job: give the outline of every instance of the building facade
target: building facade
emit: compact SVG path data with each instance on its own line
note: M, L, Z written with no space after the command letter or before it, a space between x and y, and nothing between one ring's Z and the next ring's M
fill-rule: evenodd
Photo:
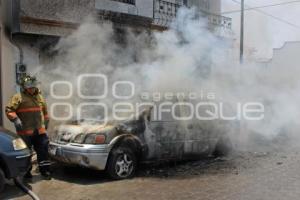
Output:
M186 0L186 3L188 7L190 7L194 6L203 11L215 14L220 14L221 12L221 0Z
M0 88L1 99L0 100L1 111L0 116L0 124L12 130L11 124L4 115L4 108L5 104L16 91L16 84L18 77L36 66L43 65L49 56L49 51L59 40L59 38L66 36L73 32L87 17L93 15L98 21L107 20L111 21L116 29L124 27L130 27L139 30L141 29L149 31L162 31L168 28L169 24L176 16L178 10L181 6L196 7L201 11L205 11L206 15L213 27L218 27L222 29L231 29L231 20L218 15L220 8L220 1L214 0L112 0L0 0L0 7L1 11L0 22L0 73L1 77Z
M163 28L164 27L168 27L176 16L179 8L182 6L185 6L191 8L195 8L198 13L204 18L207 19L210 28L214 33L223 37L229 37L232 35L231 28L231 22L232 22L231 18L225 17L220 15L221 11L221 0L154 0L154 18L153 25Z

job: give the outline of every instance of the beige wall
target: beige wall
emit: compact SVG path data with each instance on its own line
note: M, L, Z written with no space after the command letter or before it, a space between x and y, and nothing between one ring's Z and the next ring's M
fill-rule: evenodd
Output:
M278 69L283 66L287 69L295 69L299 68L300 59L299 55L300 47L300 42L286 42L283 47L276 49L274 49L272 59L267 62L264 62L265 66L269 67L270 68L276 68Z
M17 86L15 80L15 64L19 62L19 52L17 48L11 44L8 38L2 35L2 71L2 75L1 79L2 83L2 87L3 111L4 111L5 104L9 101L10 97L18 91ZM35 67L39 65L39 52L36 48L32 47L24 41L15 39L22 48L24 56L24 64L26 64L28 72L34 71ZM14 131L14 129L10 121L4 115L4 127L9 129Z
M14 48L11 44L7 36L5 35L3 21L2 22L3 17L0 15L1 37L1 55L2 59L1 60L1 72L2 70L1 77L2 92L1 96L3 104L1 110L2 108L3 119L4 123L4 127L9 129L11 130L15 130L10 122L6 117L4 112L5 106L5 105L9 99L15 92L15 75L14 62L16 54L15 55L16 52ZM2 10L3 9L0 4L0 13L3 13Z
M4 111L5 104L6 104L11 96L16 92L15 81L14 59L14 51L12 46L9 41L5 38L2 37L2 75L1 79L2 83L2 91L3 111ZM4 127L9 128L7 129L12 129L11 123L7 120L6 116L3 117L4 121Z

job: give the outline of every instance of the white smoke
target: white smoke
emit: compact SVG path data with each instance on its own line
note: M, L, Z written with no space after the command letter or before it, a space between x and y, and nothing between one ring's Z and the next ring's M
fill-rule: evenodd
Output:
M240 66L232 59L230 42L215 35L208 29L209 25L205 19L196 16L194 9L182 8L169 30L162 32L155 32L151 34L146 32L138 33L128 29L121 42L116 42L116 35L111 23L97 23L89 18L76 31L69 36L61 39L55 49L58 53L54 60L46 66L41 66L37 72L39 77L43 82L45 91L50 91L49 87L53 81L58 80L68 81L72 83L74 92L72 98L63 101L72 103L74 107L85 100L76 95L76 81L79 75L88 73L93 74L101 73L108 76L110 87L116 80L130 80L136 85L136 95L146 91L163 93L168 92L193 92L200 93L204 90L213 92L216 96L215 101L228 103L234 112L238 109L236 104L254 101L261 102L265 105L265 119L258 121L242 121L243 134L256 133L265 137L272 138L278 136L286 128L290 128L290 131L298 130L297 122L300 117L300 108L299 104L300 98L300 82L298 76L300 69L287 66L280 68L267 68L261 65L253 63ZM92 81L88 85L80 87L87 94L97 94L98 90L102 85L96 81ZM111 106L117 101L112 98L97 100ZM61 100L48 96L50 104ZM137 102L140 100L135 96L130 102ZM65 93L62 88L57 92ZM237 131L232 129L228 131Z
M118 80L129 80L135 84L136 88L136 93L139 94L143 91L160 92L175 92L198 91L202 88L203 74L200 72L207 70L211 64L211 60L223 59L220 53L224 47L222 41L215 36L208 30L208 26L206 20L195 17L195 10L189 10L185 8L180 11L177 19L172 25L170 30L162 32L156 32L151 34L144 32L137 34L128 28L126 31L126 36L122 38L121 44L116 41L116 35L111 23L106 23L99 24L89 18L71 35L66 38L61 39L56 48L59 53L48 66L39 67L40 72L36 72L44 83L43 85L49 87L54 80L66 80L72 83L75 94L77 90L76 83L79 75L88 73L93 74L101 73L107 75L109 80L110 85ZM96 81L91 81L92 85L88 85L88 89L81 85L81 89L90 95L97 94L97 88L101 88ZM75 105L83 101L76 94L69 100ZM100 102L106 101L109 105L115 101L109 98ZM63 89L57 92L64 93ZM47 92L51 88L45 88ZM46 67L50 71L45 71Z

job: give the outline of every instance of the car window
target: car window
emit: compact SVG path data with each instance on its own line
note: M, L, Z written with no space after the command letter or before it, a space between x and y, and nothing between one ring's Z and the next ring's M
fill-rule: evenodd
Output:
M181 119L193 119L194 117L194 108L193 104L192 104L188 102L182 102L178 105L180 106L177 106L179 111L178 111L180 114Z
M178 106L174 106L174 102L156 102L155 105L152 110L151 115L151 121L162 121L171 122L176 121L176 117L180 117L180 107Z

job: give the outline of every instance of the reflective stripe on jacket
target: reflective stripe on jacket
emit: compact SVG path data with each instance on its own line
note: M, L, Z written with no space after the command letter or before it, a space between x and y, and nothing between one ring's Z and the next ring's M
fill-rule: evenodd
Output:
M6 112L7 117L12 121L18 117L19 117L22 122L23 128L24 129L16 132L20 135L32 135L35 129L37 129L40 135L46 133L45 124L45 122L49 119L47 111L47 106L45 101L43 97L40 93L36 95L30 95L25 92L20 92L22 93L15 94L11 99L7 105L5 110Z

